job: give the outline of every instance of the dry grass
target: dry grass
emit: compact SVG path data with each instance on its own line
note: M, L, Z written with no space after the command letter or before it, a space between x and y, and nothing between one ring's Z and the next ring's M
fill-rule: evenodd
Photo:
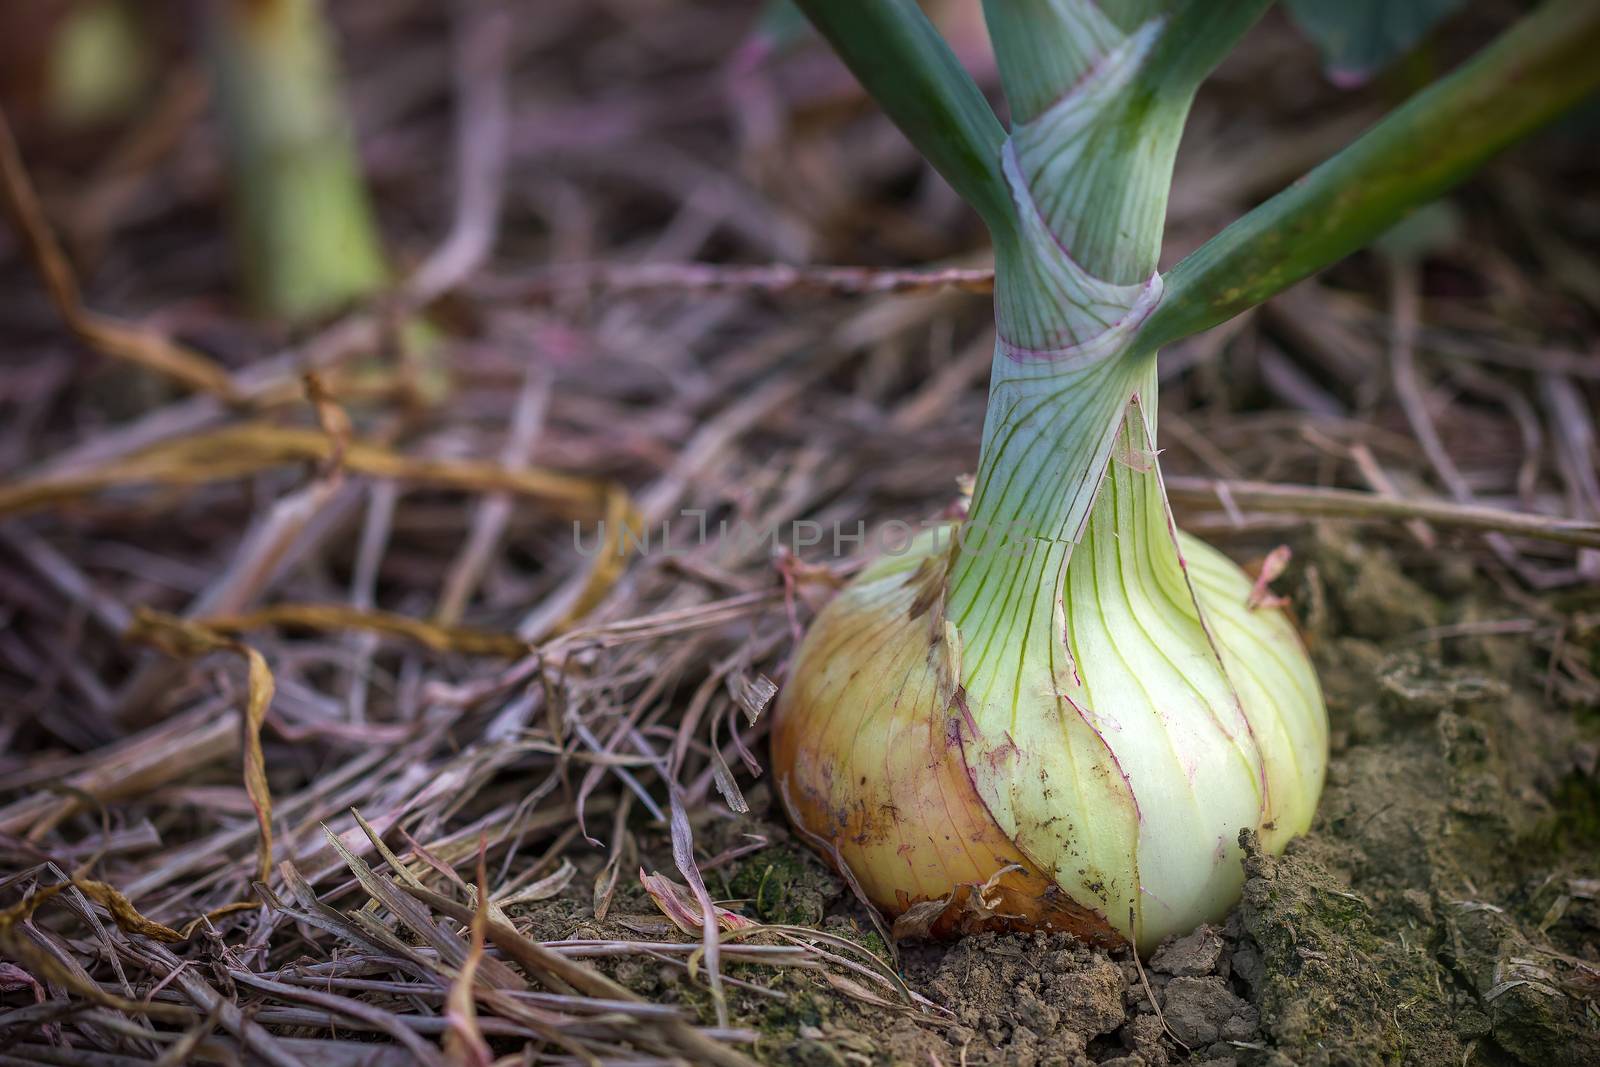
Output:
M838 995L941 1025L941 1011L907 986L886 954L824 929L765 926L712 895L704 876L763 846L727 831L774 800L760 775L766 710L809 607L860 561L695 536L695 513L768 530L801 519L845 527L936 514L975 459L990 341L976 227L819 55L805 48L754 68L730 64L745 17L738 5L646 18L629 3L549 2L549 16L505 25L491 5L465 5L453 38L438 5L419 1L352 13L352 96L397 248L425 248L414 227L444 235L395 295L294 340L228 312L219 286L218 183L211 132L160 107L123 132L163 146L85 186L67 165L82 148L19 125L40 161L31 182L4 135L0 162L23 240L0 238L8 371L0 389L0 865L0 1063L479 1064L518 1050L547 1063L747 1063L753 1034L728 1001L763 996L762 972L799 967ZM1575 231L1554 194L1529 219L1517 182L1594 179L1554 145L1539 174L1509 163L1463 195L1477 212L1457 245L1387 274L1365 258L1242 322L1168 351L1163 423L1175 496L1188 525L1255 557L1316 515L1370 521L1377 535L1457 553L1503 587L1546 639L1552 687L1596 693L1580 641L1600 557L1593 420L1599 292L1547 283ZM1203 100L1172 211L1174 254L1325 152L1383 93L1348 99L1280 73L1302 46L1272 22ZM682 971L707 994L696 1010L645 1001L612 974L624 957ZM402 317L430 307L454 381L442 399L422 390ZM933 276L762 267L801 260L959 264ZM602 936L571 938L538 928L539 905L576 900ZM580 551L574 520L588 546L651 533L651 554ZM55 230L80 251L83 298ZM90 306L117 309L117 339ZM78 199L117 210L76 217Z

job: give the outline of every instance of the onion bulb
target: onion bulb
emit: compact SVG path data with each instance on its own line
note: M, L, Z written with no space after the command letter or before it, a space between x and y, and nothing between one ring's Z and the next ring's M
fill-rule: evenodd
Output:
M1029 596L1006 595L995 611L968 611L963 625L950 617L950 571L959 553L956 521L926 533L908 551L876 560L820 612L804 641L775 711L772 745L779 786L794 819L847 868L873 903L895 916L921 905L935 934L984 928L1063 929L1100 942L1132 942L1142 951L1226 913L1242 889L1239 831L1251 828L1273 852L1310 824L1325 772L1327 729L1319 687L1298 635L1280 607L1251 605L1252 581L1221 553L1175 529L1160 480L1149 413L1136 396L1128 406L1085 527L1058 580L1053 573Z

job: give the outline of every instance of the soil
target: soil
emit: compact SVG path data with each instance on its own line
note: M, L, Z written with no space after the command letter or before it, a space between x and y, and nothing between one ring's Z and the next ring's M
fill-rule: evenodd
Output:
M1259 853L1248 838L1244 898L1225 923L1166 943L1141 968L1130 955L1085 947L1064 936L984 934L950 944L909 943L900 947L904 978L948 1015L897 1011L851 998L810 972L734 965L727 972L782 996L732 994L735 1022L761 1031L756 1053L769 1062L800 1064L978 1064L1156 1067L1171 1063L1262 1065L1580 1065L1600 1063L1600 810L1596 713L1544 693L1543 668L1517 635L1475 634L1472 620L1504 617L1513 605L1456 564L1396 553L1320 528L1292 544L1298 561L1279 586L1292 595L1325 686L1334 741L1329 777L1316 826L1278 858ZM844 885L787 831L780 812L759 789L750 794L757 814L723 830L729 842L757 832L773 843L710 877L712 891L766 922L816 924L880 952L884 943ZM617 965L615 975L650 998L694 1004L709 1022L710 1000L681 970ZM587 907L557 899L531 925L546 936L601 936ZM656 921L648 899L629 890L618 900L619 915L636 903ZM666 842L646 842L644 853L670 865Z

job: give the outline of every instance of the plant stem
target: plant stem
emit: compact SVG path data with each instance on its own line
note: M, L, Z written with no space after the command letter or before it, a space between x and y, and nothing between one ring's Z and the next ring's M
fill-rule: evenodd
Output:
M294 321L319 316L379 290L387 281L387 272L339 92L335 63L318 0L219 0L214 21L212 46L243 261L251 300L262 313Z
M949 575L949 614L965 639L1006 632L1022 598L1059 586L1071 548L1085 526L1124 411L1137 390L1152 411L1154 383L1149 360L1136 350L1138 330L1162 294L1156 266L1175 151L1206 55L1214 63L1261 10L1259 1L1236 5L1218 29L1197 37L1189 25L1199 6L1181 3L1124 31L1089 0L992 0L985 7L1001 72L1019 117L1002 149L1002 165L1015 207L1015 232L995 232L997 341L982 451L970 516Z
M999 68L1014 126L1033 120L1093 69L1097 61L1114 50L1125 35L1095 4L1058 0L984 0L984 14L997 57L1003 57Z
M1412 209L1456 185L1496 153L1554 119L1600 86L1600 3L1548 0L1456 72L1420 93L1330 160L1220 233L1168 273L1164 298L1144 327L1140 348L1150 351L1220 323L1366 245Z

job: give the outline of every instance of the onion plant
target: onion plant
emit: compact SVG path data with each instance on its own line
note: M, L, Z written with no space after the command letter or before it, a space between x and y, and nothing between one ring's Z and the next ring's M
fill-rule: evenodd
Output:
M320 0L213 0L210 49L232 188L233 212L250 299L260 313L292 321L316 318L376 292L387 283L388 273L341 98L336 64Z
M1291 621L1226 557L1176 529L1162 485L1156 442L1156 355L1161 346L1219 323L1362 246L1416 205L1438 195L1492 154L1565 110L1600 83L1600 4L1551 0L1458 70L1416 96L1337 155L1163 274L1157 269L1173 161L1196 88L1264 10L1269 0L985 0L984 8L1012 121L1008 131L912 0L800 0L801 7L913 143L985 220L994 244L996 346L979 466L965 515L925 534L910 552L875 562L821 612L807 635L775 714L773 762L792 815L882 908L935 931L987 926L1055 927L1148 950L1163 937L1221 917L1241 891L1241 829L1274 851L1310 826L1327 762L1327 724L1316 677Z

